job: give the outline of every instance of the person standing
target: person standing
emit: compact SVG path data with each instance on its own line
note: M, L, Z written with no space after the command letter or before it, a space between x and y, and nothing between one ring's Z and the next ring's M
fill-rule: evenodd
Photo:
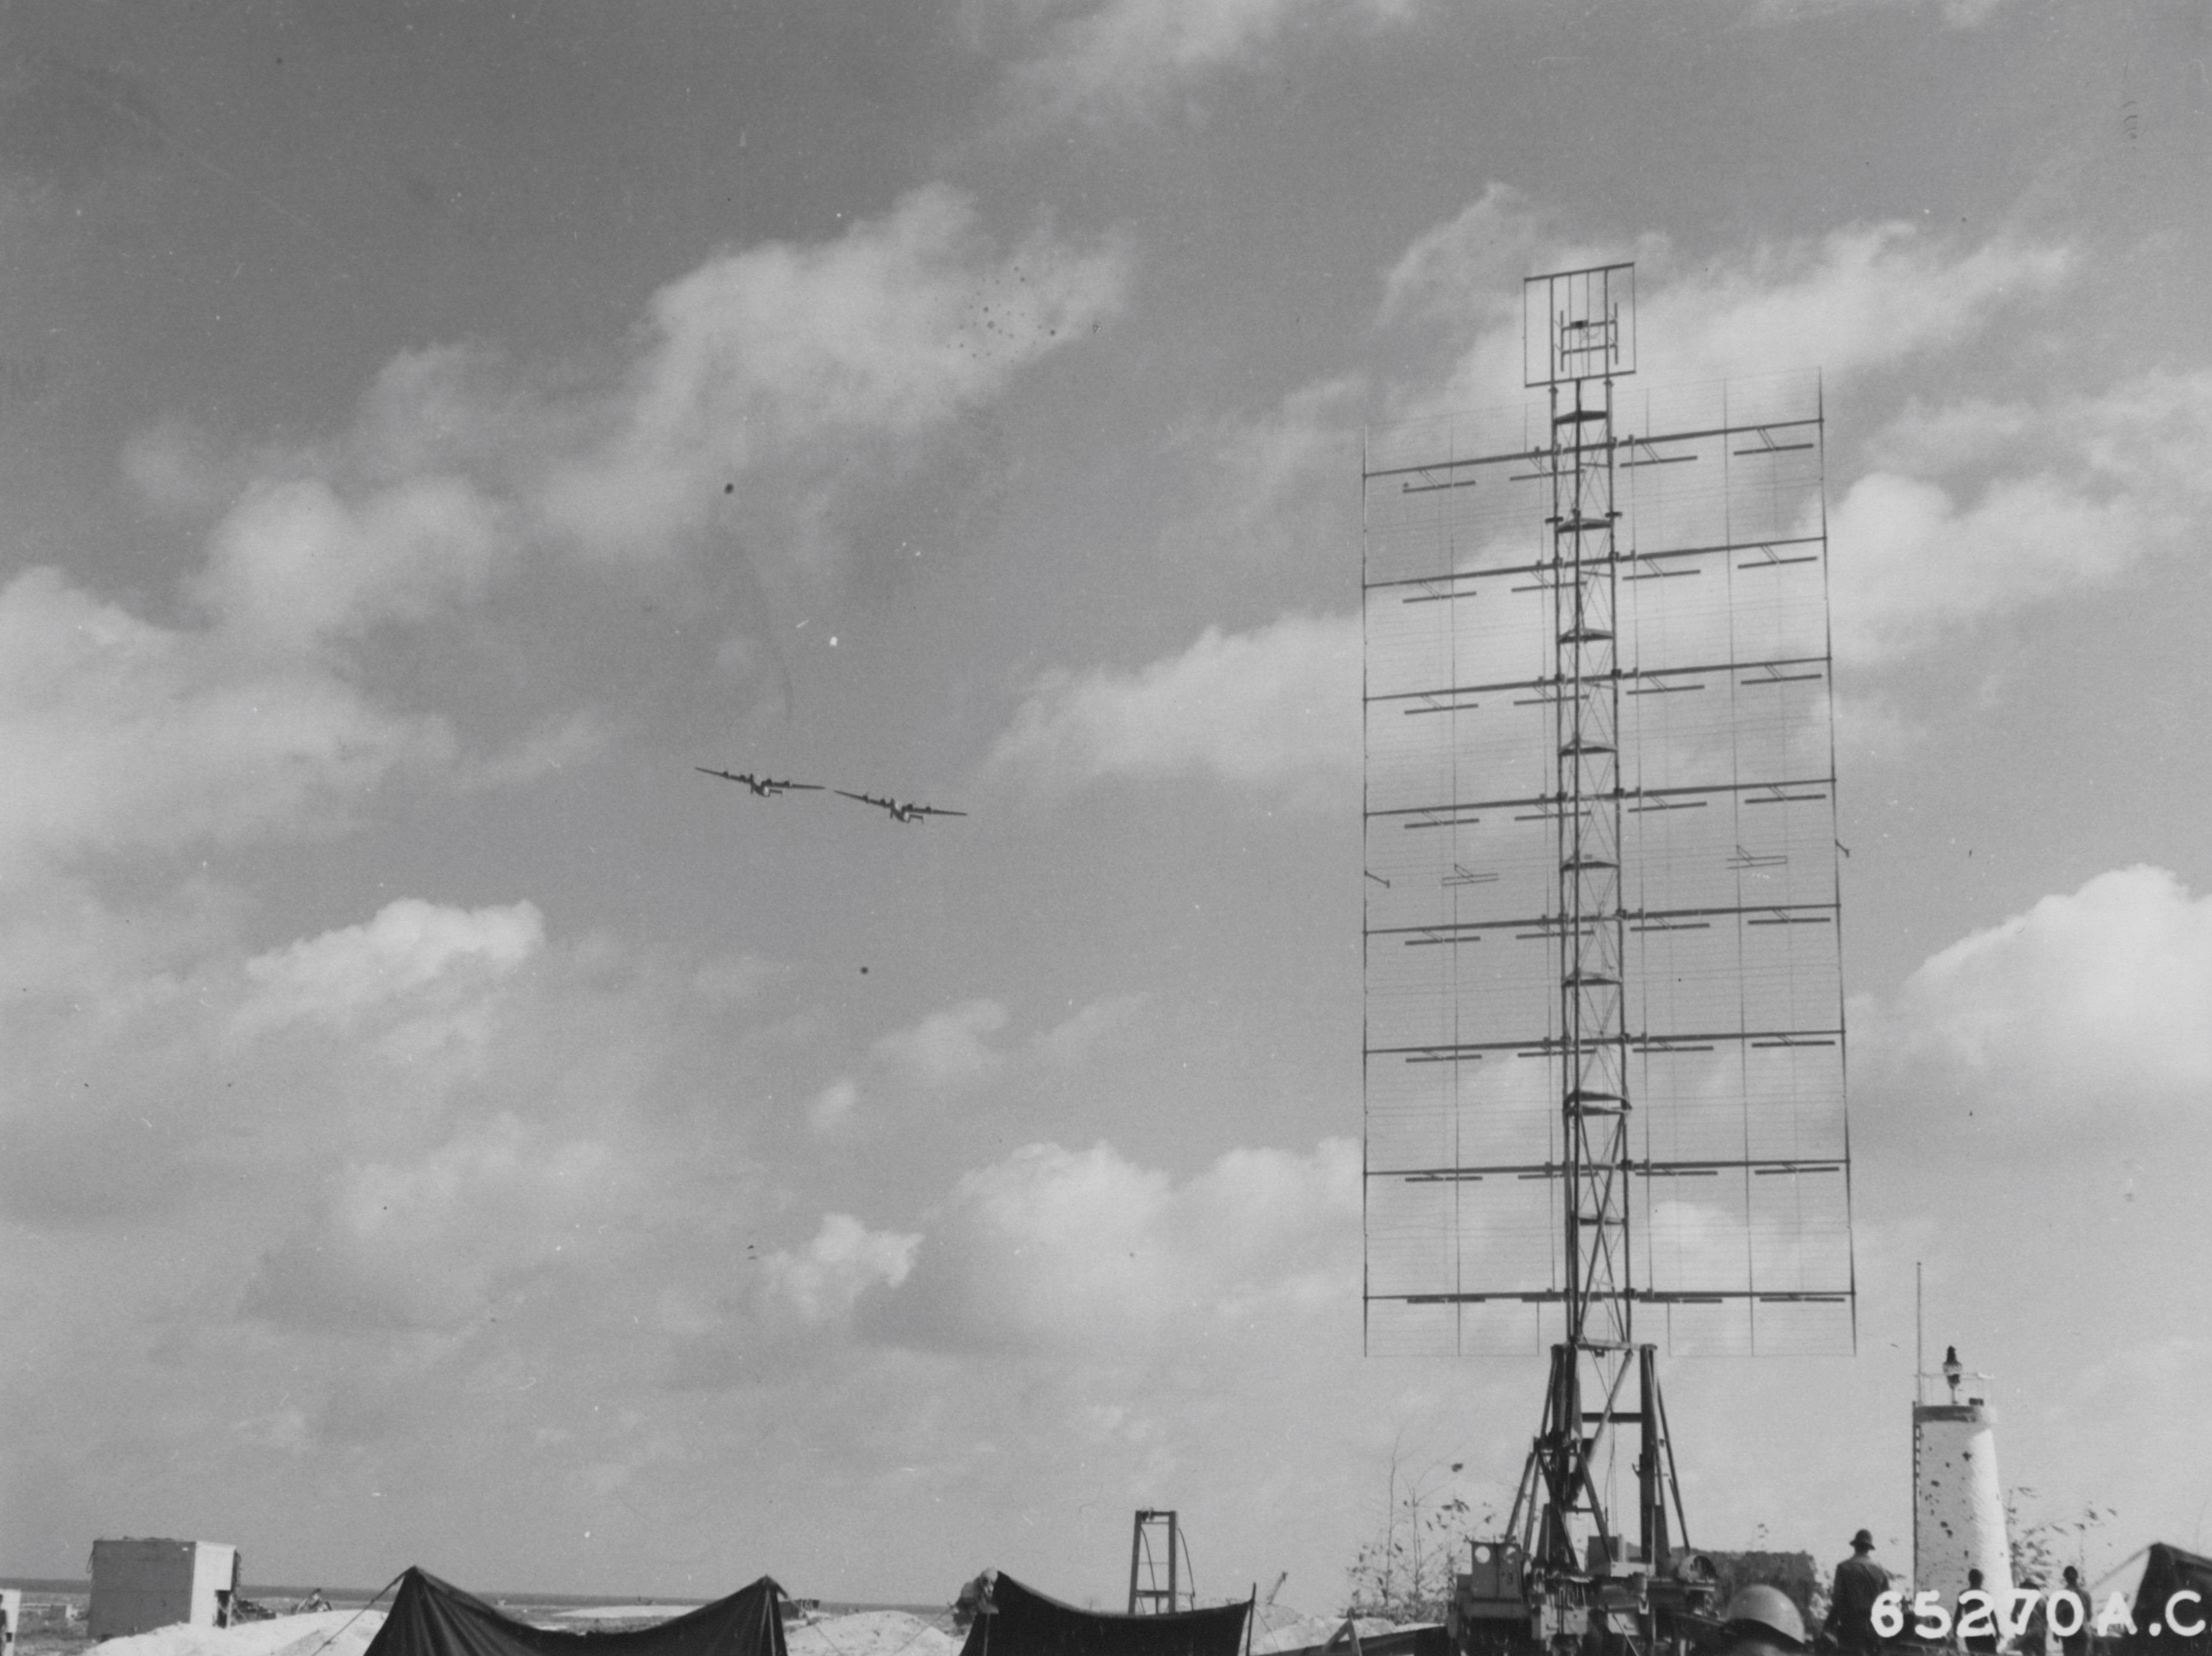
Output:
M2031 1576L2024 1579L2020 1584L2022 1588L2035 1593L2036 1597L2021 1634L2018 1647L2019 1656L2048 1656L2049 1632L2045 1601L2042 1592L2043 1583L2039 1578Z
M1960 1624L1962 1628L1971 1610L1981 1610L1988 1628L1986 1632L1960 1635L1963 1649L1978 1656L1996 1656L1998 1645L1996 1618L1998 1607L1985 1586L1984 1573L1978 1568L1969 1568L1966 1588L1960 1593L1958 1607Z
M2076 1567L2069 1564L2063 1568L2062 1590L2072 1595L2081 1607L2081 1619L2074 1630L2062 1635L2060 1640L2063 1656L2087 1656L2091 1647L2090 1623L2094 1612L2087 1591L2080 1579Z
M1874 1543L1870 1532L1863 1527L1851 1537L1852 1556L1837 1565L1825 1630L1848 1656L1861 1656L1880 1650L1883 1641L1872 1625L1875 1600L1890 1587L1890 1574L1871 1557Z

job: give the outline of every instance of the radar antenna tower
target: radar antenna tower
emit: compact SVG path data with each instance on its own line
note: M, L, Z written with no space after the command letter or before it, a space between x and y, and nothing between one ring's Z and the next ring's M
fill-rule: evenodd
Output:
M1510 409L1370 432L1366 453L1367 1301L1370 1349L1550 1350L1544 1409L1503 1536L1477 1544L1452 1615L1462 1647L1677 1645L1712 1596L1711 1564L1691 1551L1658 1369L1658 1342L1638 1337L1639 1302L1673 1349L1813 1349L1856 1342L1850 1233L1819 379L1807 374L1627 396L1637 366L1633 265L1620 264L1535 276L1524 287L1523 402Z

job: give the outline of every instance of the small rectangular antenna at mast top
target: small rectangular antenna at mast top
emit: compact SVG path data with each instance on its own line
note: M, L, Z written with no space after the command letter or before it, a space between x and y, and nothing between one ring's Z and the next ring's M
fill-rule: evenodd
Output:
M1530 387L1632 374L1636 365L1633 265L1626 263L1532 277L1524 281L1524 384Z

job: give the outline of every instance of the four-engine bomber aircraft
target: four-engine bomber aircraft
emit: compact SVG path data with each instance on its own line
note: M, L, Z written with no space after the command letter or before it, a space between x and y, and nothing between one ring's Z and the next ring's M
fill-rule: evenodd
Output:
M840 789L825 789L825 786L724 770L703 766L694 766L698 772L745 785L754 795L765 798L779 795L788 791L831 791L845 797L885 811L893 821L918 825L928 816L966 816L964 812Z
M745 785L757 797L772 797L792 790L823 791L823 785L802 783L792 781L756 776L748 773L733 773L706 767L694 767L702 773Z
M840 789L832 789L842 796L885 810L893 821L919 825L927 816L966 816L965 812L907 802Z

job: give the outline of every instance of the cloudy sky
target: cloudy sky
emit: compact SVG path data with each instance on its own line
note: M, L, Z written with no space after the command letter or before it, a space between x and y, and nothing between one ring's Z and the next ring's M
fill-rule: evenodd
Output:
M190 1534L240 1544L252 1580L375 1585L412 1562L478 1587L714 1593L769 1571L803 1594L936 1600L986 1564L1110 1603L1137 1505L1182 1509L1201 1589L1334 1606L1392 1464L1480 1505L1515 1478L1540 1402L1539 1363L1365 1359L1359 1324L1358 445L1369 422L1512 396L1521 277L1589 257L1637 260L1646 380L1820 366L1827 404L1861 1321L1856 1359L1675 1361L1667 1371L1694 1539L1838 1551L1863 1522L1905 1556L1914 1261L1926 1261L1930 1336L1996 1375L2004 1471L2046 1515L2112 1503L2088 1561L2207 1535L2212 1415L2212 835L2204 694L2212 464L2212 23L2182 0L1682 0L1668 6L1394 0L817 0L805 5L12 7L0 27L0 1571L75 1574L99 1535ZM969 812L916 830L825 794L757 800L696 764L889 792Z

